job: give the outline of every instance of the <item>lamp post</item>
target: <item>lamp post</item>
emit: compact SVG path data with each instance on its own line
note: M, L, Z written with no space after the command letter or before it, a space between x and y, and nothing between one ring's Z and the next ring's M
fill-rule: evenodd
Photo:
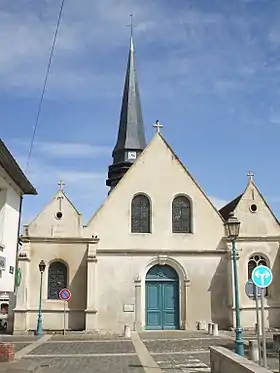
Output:
M231 240L232 244L232 251L233 267L234 281L235 303L236 324L235 331L235 352L239 355L244 356L244 342L242 336L242 329L240 319L239 293L238 280L237 261L236 244L236 240L239 235L240 223L232 211L229 215L229 217L225 223L225 229L227 237Z
M39 302L38 317L37 322L36 335L42 335L43 331L42 324L42 286L43 274L45 270L46 266L45 262L42 259L39 264L40 278L40 285Z

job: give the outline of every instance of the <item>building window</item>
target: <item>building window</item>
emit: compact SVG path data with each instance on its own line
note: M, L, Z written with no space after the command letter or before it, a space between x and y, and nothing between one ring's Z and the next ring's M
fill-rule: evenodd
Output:
M151 232L150 221L151 207L150 209L150 202L147 196L141 194L134 197L131 204L131 232L134 233L149 233Z
M62 289L67 287L67 266L63 263L59 261L58 261L51 263L48 270L48 299L59 299L59 293Z
M263 256L259 254L253 254L255 255L251 256L248 262L248 279L251 279L253 270L258 266L261 265L268 266L268 264L267 259ZM265 296L269 295L268 294L268 288L265 288Z
M172 206L172 232L175 233L190 233L192 232L191 227L191 203L189 199L185 196L178 196L173 199Z

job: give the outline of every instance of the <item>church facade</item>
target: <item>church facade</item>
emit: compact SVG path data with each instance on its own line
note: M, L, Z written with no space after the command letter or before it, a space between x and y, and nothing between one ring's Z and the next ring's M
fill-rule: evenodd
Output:
M159 330L194 329L198 320L218 322L220 328L234 327L235 311L234 307L231 244L225 236L224 222L232 211L241 222L240 235L237 240L241 322L244 327L253 328L255 323L255 303L245 295L245 285L254 267L264 263L273 269L274 279L265 296L265 320L267 327L278 327L280 323L280 293L278 289L280 227L278 222L257 187L251 175L244 192L219 211L215 207L163 137L159 131L147 146L146 142L135 65L134 46L131 38L117 142L113 152L113 163L109 168L107 184L110 189L105 201L86 226L82 225L81 216L61 187L50 203L30 224L25 226L21 237L22 245L18 260L22 279L17 292L14 326L14 332L36 330L40 285L39 261L44 260L47 268L43 274L42 298L43 330L62 330L64 319L64 302L59 299L59 291L63 288L70 288L72 296L66 306L66 328L70 330L80 330L121 333L126 324L137 330ZM155 128L160 129L158 121Z

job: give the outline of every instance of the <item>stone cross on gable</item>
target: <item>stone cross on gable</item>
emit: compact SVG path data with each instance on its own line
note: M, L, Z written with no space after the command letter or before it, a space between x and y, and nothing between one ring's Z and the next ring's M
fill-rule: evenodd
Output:
M158 119L157 121L156 119L156 123L154 124L153 125L154 128L156 128L156 132L159 133L160 133L160 128L163 128L163 126Z
M250 181L254 181L253 180L254 175L252 171L249 171L247 175L248 176Z
M63 191L65 184L61 179L58 183L59 189L59 190Z

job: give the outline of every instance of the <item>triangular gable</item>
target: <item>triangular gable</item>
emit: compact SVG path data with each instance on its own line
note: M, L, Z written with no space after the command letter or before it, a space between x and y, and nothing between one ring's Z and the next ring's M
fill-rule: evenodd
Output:
M89 220L85 227L89 226L92 221L103 207L105 204L110 203L110 201L117 189L121 188L122 185L129 176L133 169L141 162L147 151L153 144L158 138L160 138L176 159L184 170L188 175L202 194L212 207L221 220L224 221L224 218L212 202L209 197L205 194L203 190L187 169L168 143L167 142L160 133L156 133L152 139L144 150L132 165L116 186L110 193L105 200Z
M28 233L31 237L32 235L44 237L42 236L64 236L68 235L70 237L75 235L80 234L81 222L81 215L72 202L63 190L59 190L52 199L43 209L28 225ZM62 212L62 217L58 217L57 213Z
M220 212L223 216L225 220L229 217L229 213L232 212L240 219L241 223L240 234L244 236L251 236L276 235L280 233L280 226L278 220L260 191L253 180L250 179L247 184L244 192L221 209ZM256 211L252 211L255 209L256 207Z

